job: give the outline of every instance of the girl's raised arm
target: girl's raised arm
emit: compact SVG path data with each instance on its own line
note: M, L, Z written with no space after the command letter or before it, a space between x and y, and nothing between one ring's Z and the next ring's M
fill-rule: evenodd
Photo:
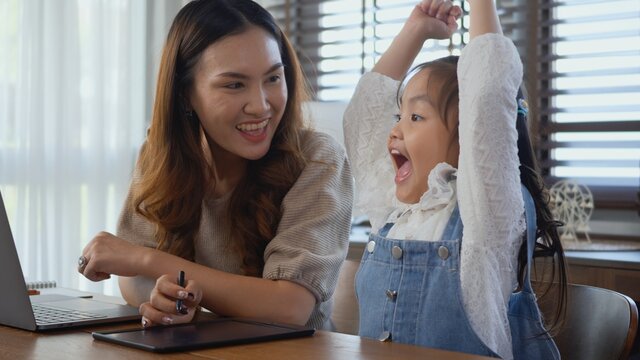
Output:
M472 39L482 34L491 33L502 34L502 29L499 20L494 2L494 0L470 0L471 9L470 18L470 38Z
M425 41L429 39L447 39L457 28L456 21L462 13L460 7L452 5L451 1L439 0L422 0L413 10L399 33L394 39L391 45L374 66L373 71L387 76L396 80L401 80L406 73L423 46Z

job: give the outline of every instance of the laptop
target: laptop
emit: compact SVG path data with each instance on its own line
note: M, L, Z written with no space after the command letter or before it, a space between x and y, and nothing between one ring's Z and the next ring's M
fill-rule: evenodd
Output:
M39 295L29 296L11 230L1 193L0 194L0 282L3 288L2 301L0 305L0 324L32 331L39 331L108 323L136 320L141 318L137 308L125 305L114 304L93 299L60 295Z

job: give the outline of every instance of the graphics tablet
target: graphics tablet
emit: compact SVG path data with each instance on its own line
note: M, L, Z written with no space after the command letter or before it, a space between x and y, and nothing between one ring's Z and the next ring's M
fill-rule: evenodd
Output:
M145 329L123 330L100 332L93 332L92 336L96 339L154 352L169 352L180 351L264 341L309 336L314 333L314 329L301 326L269 323L249 319L235 318L220 318L214 320L175 325L150 327Z

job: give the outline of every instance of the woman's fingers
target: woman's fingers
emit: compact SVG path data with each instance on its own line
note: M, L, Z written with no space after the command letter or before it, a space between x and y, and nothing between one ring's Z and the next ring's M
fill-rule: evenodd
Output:
M93 281L100 281L108 279L111 277L109 273L102 272L98 270L99 266L99 260L93 259L91 257L90 252L86 252L87 255L82 255L79 260L78 267L78 271L82 274L89 279Z
M190 322L193 318L196 311L196 307L199 303L202 297L200 289L191 281L188 282L186 287L182 287L177 284L175 279L168 275L163 275L157 279L156 284L150 295L150 301L140 305L139 310L142 317L142 324L144 327L158 324L166 325Z
M195 314L195 309L189 309L188 313L183 315L179 315L171 313L166 313L155 308L149 301L140 305L139 311L142 316L142 323L143 327L146 327L154 325L167 325L185 323L190 322Z
M123 276L138 276L136 267L140 259L148 249L141 246L133 245L125 240L106 232L99 232L87 245L83 250L81 255L78 259L77 270L91 280L96 281L107 279L112 274Z
M188 307L193 308L197 307L200 303L203 295L202 291L195 281L189 279L185 287L188 295L185 301Z
M185 301L188 297L188 293L187 290L177 284L175 279L173 279L168 275L163 275L157 279L156 284L150 295L150 302L153 307L166 313L179 314L185 311L186 306L183 302L180 308L177 307L177 300Z
M157 279L156 284L151 293L149 303L157 310L165 314L174 315L183 315L194 314L195 310L202 298L202 292L193 280L188 280L185 287L180 287L170 275L164 275Z

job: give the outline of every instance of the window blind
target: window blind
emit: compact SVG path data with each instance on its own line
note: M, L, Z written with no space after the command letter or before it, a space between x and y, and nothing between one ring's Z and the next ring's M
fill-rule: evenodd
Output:
M306 0L274 0L262 1L286 32L295 46L317 101L349 100L361 75L372 68L375 62L388 47L417 2L413 0L348 0L328 1ZM429 40L416 60L416 64L451 54L458 54L463 42L464 29L460 29L451 39L437 41Z
M530 107L530 129L543 174L549 186L561 179L573 179L593 190L597 208L637 208L640 185L640 0L534 0L496 0L504 34L514 40L525 67L524 85ZM310 0L264 0L264 4L276 17L295 44L317 101L348 101L361 74L369 70L386 49L417 1L413 0L346 0L332 1ZM469 7L468 1L453 1L464 9L459 29L449 40L429 41L415 63L458 53L468 41Z
M594 194L597 208L636 208L640 183L640 0L613 1L573 0L558 1L538 0L537 73L537 93L541 134L540 155L543 172L551 184L559 179L573 179L588 186Z

